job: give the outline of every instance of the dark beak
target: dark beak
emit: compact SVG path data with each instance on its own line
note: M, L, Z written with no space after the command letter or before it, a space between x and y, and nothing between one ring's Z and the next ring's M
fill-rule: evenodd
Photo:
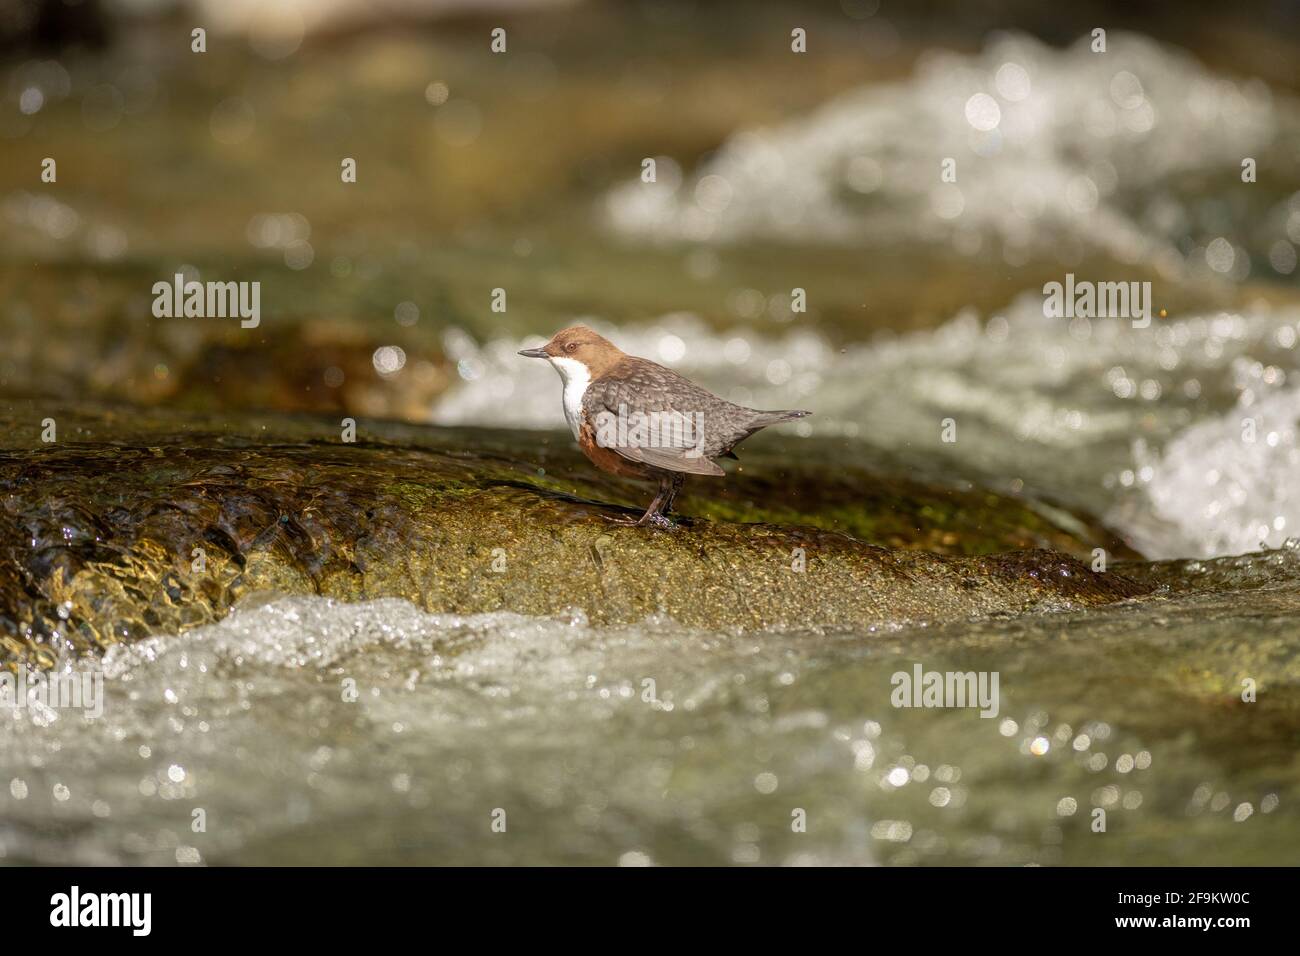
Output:
M548 353L542 348L533 348L529 349L523 349L518 352L520 356L536 358L549 358Z

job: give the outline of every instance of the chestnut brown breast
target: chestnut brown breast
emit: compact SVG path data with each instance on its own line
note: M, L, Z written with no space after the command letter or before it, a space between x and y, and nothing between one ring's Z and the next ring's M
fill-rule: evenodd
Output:
M580 426L578 440L579 445L584 454L600 469L619 476L645 479L656 477L660 471L630 460L612 449L600 446L596 440L595 432L584 414Z

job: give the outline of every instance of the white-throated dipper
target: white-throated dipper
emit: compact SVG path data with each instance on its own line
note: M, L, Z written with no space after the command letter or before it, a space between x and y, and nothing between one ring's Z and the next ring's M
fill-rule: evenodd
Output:
M722 476L726 474L713 459L734 456L733 447L762 428L811 414L801 410L761 411L728 402L655 362L626 354L592 329L579 325L560 330L544 347L519 350L521 356L547 359L563 378L563 413L584 454L600 469L620 476L658 480L660 489L644 515L633 524L673 528L667 514L687 474Z

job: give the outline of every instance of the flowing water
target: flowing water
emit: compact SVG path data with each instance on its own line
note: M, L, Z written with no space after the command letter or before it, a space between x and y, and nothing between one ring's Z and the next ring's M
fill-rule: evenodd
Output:
M28 709L1 726L8 783L1 843L10 862L283 863L1115 863L1294 863L1300 720L1294 705L1300 557L1284 553L1206 572L1238 587L1093 612L884 633L722 633L683 629L664 619L620 629L501 613L464 617L428 615L397 599L349 605L318 598L284 598L237 612L216 626L114 649L107 656L105 714L96 721ZM999 712L904 710L890 706L891 676L918 661L928 670L999 671ZM1259 703L1234 702L1242 675L1259 679ZM1092 833L1095 807L1107 810L1106 832ZM192 832L195 810L204 810L205 833Z
M655 192L617 184L597 204L594 227L643 243L691 241L687 268L707 278L730 247L776 240L846 245L908 242L922 274L963 256L1017 267L1051 242L1060 274L1101 254L1168 288L1234 295L1233 306L1184 309L1137 329L1128 320L1045 318L1040 288L1005 283L1001 309L964 309L938 327L858 341L789 313L787 296L736 289L727 326L684 311L616 325L595 301L585 319L630 351L665 362L739 403L814 409L791 433L835 438L843 464L882 460L922 475L956 475L1063 512L1097 514L1147 558L1170 560L1115 568L1160 584L1153 595L1098 609L921 627L743 632L692 630L663 618L623 627L506 614L432 615L396 598L348 605L319 597L263 595L216 624L108 650L101 718L28 706L0 719L0 859L86 863L1097 864L1294 863L1300 856L1300 553L1291 539L1300 535L1300 305L1269 290L1291 283L1300 231L1300 194L1262 185L1256 197L1206 184L1222 166L1232 182L1240 156L1293 157L1300 110L1288 95L1211 71L1145 37L1115 37L1111 60L1004 36L974 55L934 54L909 79L842 96L803 121L737 134L692 174L667 169ZM439 336L456 382L427 412L431 424L562 428L558 380L550 369L514 356L537 336L449 327ZM923 669L997 673L998 713L892 707L893 677ZM908 173L932 154L962 156L956 185Z

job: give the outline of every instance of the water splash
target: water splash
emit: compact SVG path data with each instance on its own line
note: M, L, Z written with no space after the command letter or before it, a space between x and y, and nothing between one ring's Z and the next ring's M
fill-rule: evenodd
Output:
M693 176L667 175L658 183L629 182L608 194L605 215L612 229L636 237L725 242L759 238L872 245L909 241L943 244L969 255L996 240L1007 263L1017 266L1048 249L1068 263L1090 249L1102 249L1123 263L1146 262L1172 278L1187 270L1239 280L1272 266L1284 275L1294 269L1294 243L1300 243L1300 196L1257 207L1242 200L1238 175L1242 157L1254 157L1262 167L1289 170L1300 131L1300 104L1257 81L1213 75L1187 54L1138 35L1112 33L1105 56L1091 52L1087 37L1061 51L1022 35L1000 35L976 55L934 51L922 56L911 79L844 94L805 119L734 134ZM955 181L941 179L943 164L951 160Z
M1233 409L1184 429L1157 454L1140 441L1135 450L1137 482L1155 519L1178 531L1186 544L1176 550L1206 558L1280 547L1300 529L1300 448L1297 444L1297 424L1300 420L1300 387L1271 387L1260 381L1267 373L1258 363L1236 362L1241 379L1239 401ZM1117 506L1116 519L1129 521L1130 533L1151 551L1169 552L1168 535L1147 530L1152 525L1138 518L1134 507ZM1273 378L1279 382L1283 377L1275 368Z

